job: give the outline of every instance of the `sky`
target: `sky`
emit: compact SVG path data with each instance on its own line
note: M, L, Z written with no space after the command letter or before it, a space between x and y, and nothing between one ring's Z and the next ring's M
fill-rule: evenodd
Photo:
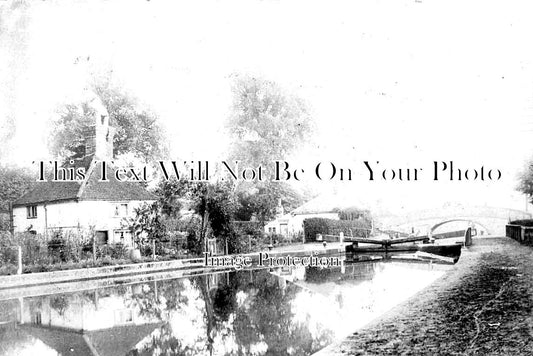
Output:
M530 44L533 30L527 1L480 1L404 0L360 1L244 1L103 1L2 1L0 5L0 160L25 166L48 156L46 140L52 118L60 105L80 99L94 76L110 75L113 81L131 92L158 114L170 140L171 159L222 160L229 135L222 128L231 108L231 78L243 74L270 79L309 103L316 130L309 143L286 159L311 171L318 161L332 162L362 172L354 182L307 182L318 192L340 191L394 206L436 204L454 199L479 204L524 208L524 197L515 192L516 177L533 151L533 48ZM499 169L503 175L499 181L433 182L429 173L433 161L451 161L461 169ZM424 167L425 177L417 182L369 181L362 174L365 160L393 169Z

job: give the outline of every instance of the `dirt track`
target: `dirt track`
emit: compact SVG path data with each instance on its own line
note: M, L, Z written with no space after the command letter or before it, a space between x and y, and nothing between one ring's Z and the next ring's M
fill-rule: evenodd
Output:
M405 303L400 305L338 344L324 350L319 354L348 355L533 355L533 248L521 245L508 238L487 238L474 240L474 245L463 253L459 262L443 277Z

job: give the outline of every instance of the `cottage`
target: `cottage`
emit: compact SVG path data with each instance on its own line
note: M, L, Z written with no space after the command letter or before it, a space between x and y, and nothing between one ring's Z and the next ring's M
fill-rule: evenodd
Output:
M107 111L96 98L92 103L94 115L94 123L87 132L85 136L85 154L83 158L75 160L70 166L76 170L81 168L85 169L85 179L78 181L51 181L39 182L34 189L25 194L13 203L13 213L14 231L19 232L29 232L42 234L48 236L55 231L68 231L95 230L98 243L116 243L120 242L132 246L132 236L129 228L130 220L134 215L135 208L146 202L152 203L156 198L139 184L131 182L121 182L111 175L108 181L100 181L98 172L101 167L102 161L110 162L113 157L113 139L114 129L109 124L109 119Z
M66 355L97 355L101 356L112 355L127 355L142 340L164 324L145 314L139 304L128 302L128 298L116 295L107 290L95 290L84 294L69 294L46 296L37 299L19 298L20 304L20 311L17 318L19 335L31 336L34 340L38 340L46 345L43 349L53 354ZM144 298L143 285L136 285L132 287L126 287L126 295L130 298Z
M314 218L324 218L338 220L341 218L340 214L350 214L355 216L343 216L343 220L353 220L359 218L361 214L368 214L370 210L367 205L360 201L355 200L354 198L336 194L323 194L309 201L287 214L283 214L283 208L281 208L281 200L278 204L278 213L275 220L271 221L265 225L265 232L269 234L278 234L287 237L291 236L294 237L303 234L303 223L305 219Z

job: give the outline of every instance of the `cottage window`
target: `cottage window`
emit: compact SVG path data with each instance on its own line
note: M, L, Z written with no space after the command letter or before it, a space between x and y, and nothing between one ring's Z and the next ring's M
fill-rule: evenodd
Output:
M27 218L37 218L37 206L35 205L30 205L32 206L27 206Z
M113 243L117 243L128 244L131 239L130 238L131 235L129 231L125 230L114 230L114 232Z
M99 246L100 245L108 244L108 239L109 241L108 235L108 231L96 231L96 242Z
M133 322L133 314L132 310L127 309L123 309L121 310L115 310L114 314L115 318L115 325L121 325L128 324Z
M126 217L128 214L128 204L116 204L115 206L115 210L114 215L117 217Z

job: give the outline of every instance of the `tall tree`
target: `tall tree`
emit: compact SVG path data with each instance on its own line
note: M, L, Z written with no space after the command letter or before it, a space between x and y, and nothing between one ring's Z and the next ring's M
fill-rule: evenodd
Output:
M533 157L526 164L519 176L519 181L517 189L518 190L523 193L528 197L529 202L533 203Z
M276 159L283 159L305 141L312 132L312 123L307 104L300 98L288 92L274 82L248 76L237 76L232 85L233 98L232 113L225 124L232 138L230 150L231 158L240 160L253 165L264 164Z
M167 144L157 115L148 108L140 104L137 99L122 89L105 82L99 82L92 85L91 89L109 113L110 123L116 130L113 141L114 152L116 156L127 153L131 153L147 162L163 157L167 151ZM58 117L54 120L49 141L49 148L53 154L65 159L78 158L84 155L84 135L88 127L93 124L93 109L87 100L76 103L69 103L60 108Z
M237 76L232 85L233 99L232 112L225 124L232 140L230 146L230 159L238 160L249 166L270 165L274 160L285 159L307 141L312 133L313 124L308 107L304 100L295 95L288 92L274 82L263 79L246 76ZM272 219L275 215L280 197L284 207L289 210L302 203L303 197L290 186L286 184L277 182L271 183L268 178L263 182L241 183L236 187L237 199L239 204L237 208L237 218L248 220L254 215L262 222Z

